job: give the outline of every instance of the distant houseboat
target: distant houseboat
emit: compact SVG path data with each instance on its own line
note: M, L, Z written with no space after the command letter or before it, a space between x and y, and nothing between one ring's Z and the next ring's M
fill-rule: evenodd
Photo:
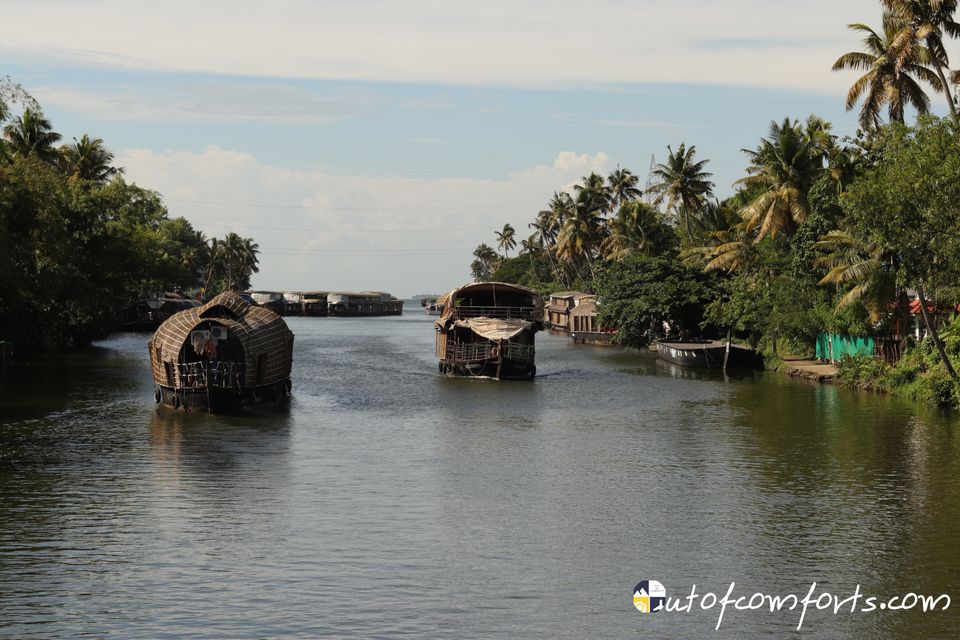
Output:
M386 292L377 292L366 291L362 292L328 292L327 297L328 316L344 316L348 317L369 316L402 315L403 301L398 299Z
M761 363L761 359L755 351L746 347L733 344L729 344L729 356L727 352L728 344L723 341L703 341L689 340L677 341L659 340L655 344L659 358L679 365L720 369L724 369L726 359L726 368L757 368Z
M424 307L424 311L425 315L430 316L439 316L442 311L442 306L438 304L438 300L434 298L422 300L422 306Z
M201 304L198 300L188 299L171 293L141 299L128 305L120 314L119 321L121 329L128 331L154 331L168 318L178 312L199 306Z
M261 307L268 309L279 315L285 315L287 307L283 292L261 291L250 291L249 294L255 303Z
M436 354L439 359L439 372L448 375L489 377L499 379L531 379L536 375L535 356L535 333L543 327L543 307L540 295L536 292L521 286L492 282L480 282L466 285L452 291L438 300L443 309L441 316L435 323Z
M328 316L327 292L303 292L302 297L302 315L307 316Z
M245 405L261 402L279 402L287 396L291 388L290 376L292 360L293 334L279 315L266 308L250 304L234 293L222 293L202 306L175 314L161 325L148 343L152 372L156 387L155 401L175 408L208 410L212 412L236 411Z

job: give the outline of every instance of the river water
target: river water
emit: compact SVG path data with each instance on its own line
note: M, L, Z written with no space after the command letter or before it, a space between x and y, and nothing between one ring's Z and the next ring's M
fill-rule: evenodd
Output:
M801 636L815 638L956 638L960 630L960 419L887 397L807 384L766 372L733 378L666 365L650 353L574 345L548 333L538 335L538 378L532 382L457 380L438 377L430 320L412 306L403 317L365 319L295 318L294 395L289 408L224 417L155 408L144 334L121 334L84 353L5 365L0 382L0 636L14 638L89 637L148 638L398 637L433 638L767 638L793 635L801 610L726 611L717 631L718 609L642 614L631 603L635 583L658 579L674 599L707 592L776 596L820 594L889 598L910 593L949 594L955 602L947 612L807 610Z

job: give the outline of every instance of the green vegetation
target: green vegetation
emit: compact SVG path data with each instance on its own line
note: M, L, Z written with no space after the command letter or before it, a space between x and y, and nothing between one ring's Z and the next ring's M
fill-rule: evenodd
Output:
M208 239L183 218L170 218L159 194L125 181L101 139L86 135L58 147L61 139L33 99L9 79L0 82L0 119L6 122L0 147L0 339L16 341L20 347L83 345L113 329L117 311L134 299L164 291L181 291L191 295L211 295L225 289L248 288L251 274L257 272L257 244L231 233L222 239ZM10 106L16 103L26 107L21 115L10 118Z
M842 54L833 68L862 71L846 97L848 111L860 104L860 130L854 138L837 138L830 124L815 116L774 122L756 147L744 150L748 160L746 175L734 183L734 196L716 201L708 160L697 157L696 147L685 143L667 149L666 161L654 167L646 194L631 171L619 167L606 178L593 172L567 192L556 192L530 225L533 232L515 258L502 258L486 244L477 248L473 272L479 280L490 276L543 290L580 289L599 294L601 323L618 327L621 343L640 346L663 332L719 337L729 332L761 349L775 363L784 355L812 356L818 333L905 338L906 351L893 367L871 357L847 359L840 367L839 382L853 386L889 390L929 403L960 406L957 369L960 364L959 323L941 312L960 303L960 120L951 94L960 72L952 72L943 39L960 36L960 25L954 19L958 3L935 0L882 0L882 31L858 23L849 27L864 36L862 50ZM943 119L930 115L930 91L946 96L950 115ZM923 340L913 343L910 297L922 317ZM508 225L495 237L505 255L513 228ZM919 114L915 124L906 124L908 108Z

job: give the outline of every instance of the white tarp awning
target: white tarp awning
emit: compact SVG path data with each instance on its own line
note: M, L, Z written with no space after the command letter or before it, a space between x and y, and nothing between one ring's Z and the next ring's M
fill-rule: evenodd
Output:
M522 320L508 320L479 317L460 320L455 321L455 326L469 329L481 336L490 340L507 340L527 330L533 330L534 323Z

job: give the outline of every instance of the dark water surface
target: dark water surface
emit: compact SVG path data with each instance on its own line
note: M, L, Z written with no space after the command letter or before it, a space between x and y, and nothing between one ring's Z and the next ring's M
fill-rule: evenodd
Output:
M957 638L960 632L960 419L893 399L804 384L770 373L732 379L680 370L644 353L570 345L565 338L538 336L538 378L532 383L451 380L437 376L430 320L411 307L405 317L376 319L295 318L294 397L288 410L223 417L158 410L153 403L144 335L120 335L83 354L5 366L0 378L0 637L236 638L304 637L531 638L655 637L660 638ZM950 594L956 602L946 613L807 611L801 635L794 632L801 611L727 611L717 632L718 610L641 615L632 605L632 587L642 579L660 580L674 598L737 586L733 596L805 594L815 580L819 591L849 597L857 587L884 600L909 593Z

